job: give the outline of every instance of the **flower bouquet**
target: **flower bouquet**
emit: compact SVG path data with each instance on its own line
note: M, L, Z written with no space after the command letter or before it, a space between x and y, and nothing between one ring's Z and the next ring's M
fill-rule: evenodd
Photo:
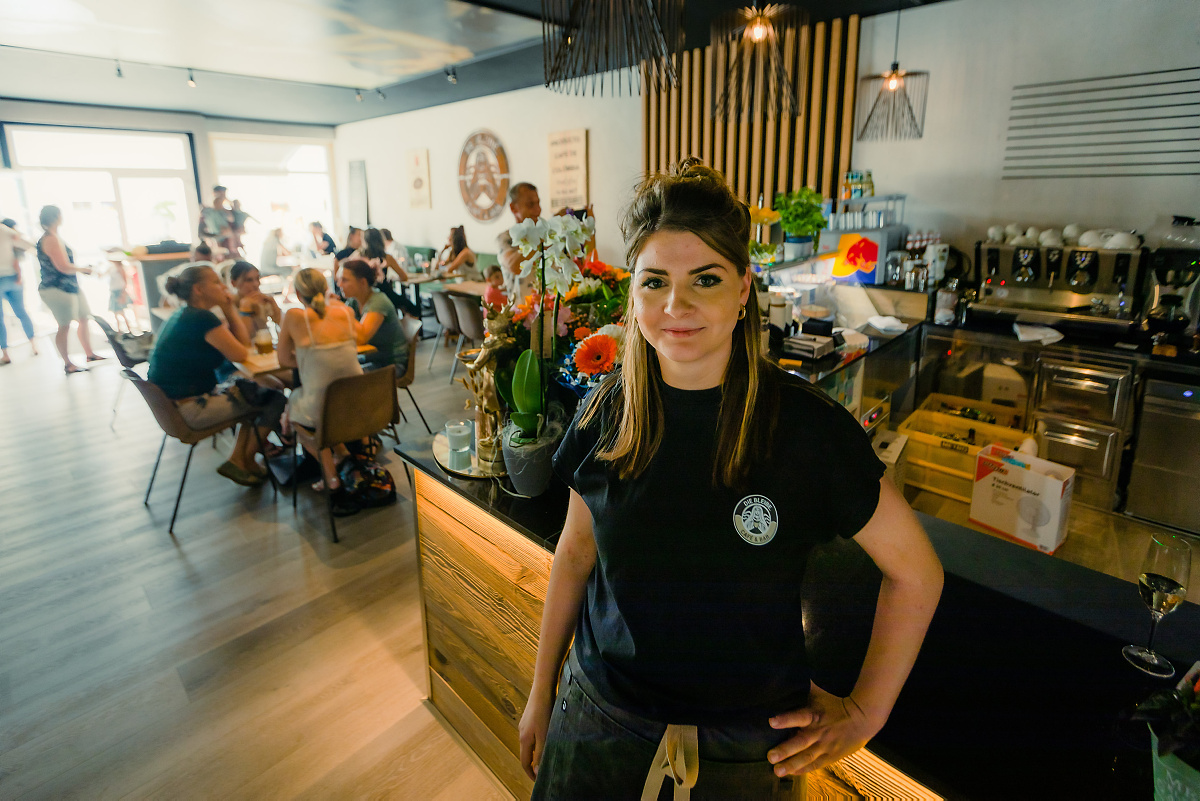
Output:
M562 298L584 279L578 263L584 258L584 246L593 238L594 220L590 217L580 220L570 214L543 219L522 221L509 229L512 242L524 258L520 265L522 278L536 271L537 292L516 304L512 310L511 334L514 341L525 346L510 369L507 362L497 370L497 388L510 410L510 421L501 438L505 461L514 486L522 495L536 496L545 491L550 479L550 463L555 444L562 433L564 421L551 414L546 397L547 378L568 333L567 323L572 313Z
M593 254L581 269L583 280L571 288L564 299L571 311L568 323L571 332L570 341L558 366L557 381L581 398L622 361L625 335L623 321L629 297L630 272L599 262Z

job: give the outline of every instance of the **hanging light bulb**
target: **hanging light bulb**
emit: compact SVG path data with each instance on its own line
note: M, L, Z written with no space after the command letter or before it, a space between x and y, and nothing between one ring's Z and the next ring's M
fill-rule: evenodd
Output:
M187 84L190 88L194 88L197 86L192 69L188 69L188 73Z
M770 31L770 23L764 19L760 13L754 20L752 24L748 26L747 33L750 39L756 43L761 42L766 38Z
M377 88L376 93L380 101L386 100L386 96L381 88Z
M450 66L445 68L446 80L451 84L457 84L458 80L455 66Z
M794 117L797 111L796 95L792 79L788 74L781 43L789 30L796 31L807 24L808 12L793 5L771 4L759 9L756 2L755 7L746 7L719 15L712 23L711 40L728 48L731 55L725 74L716 78L719 91L712 109L713 116L732 119L748 112L761 98L762 108L773 117Z
M356 102L363 102L363 97L361 89L357 89L355 94L355 98Z
M893 60L890 69L878 75L866 76L860 79L857 102L857 141L918 139L923 136L924 123L929 77L929 72L901 70L898 58L899 31L902 0L898 0Z
M123 73L121 65L118 58L115 62L116 65L115 74L117 78L123 78Z

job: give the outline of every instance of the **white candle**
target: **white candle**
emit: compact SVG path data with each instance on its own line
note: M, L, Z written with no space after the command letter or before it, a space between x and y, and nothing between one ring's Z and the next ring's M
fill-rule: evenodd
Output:
M460 451L469 450L472 444L473 434L473 427L470 422L463 421L447 423L445 428L449 446L451 451Z

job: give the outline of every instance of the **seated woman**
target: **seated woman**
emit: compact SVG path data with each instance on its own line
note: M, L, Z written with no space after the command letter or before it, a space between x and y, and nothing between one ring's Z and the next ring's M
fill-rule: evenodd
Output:
M204 429L257 411L258 442L264 442L270 431L278 429L285 402L282 392L249 386L256 391L246 393L236 390L234 383L218 384L215 372L227 359L232 362L244 361L250 351L250 336L242 317L236 313L234 299L211 266L195 265L168 279L166 289L184 303L162 326L149 361L148 380L161 388L176 404L185 422L194 429ZM228 460L218 468L218 473L242 486L257 486L263 482L267 470L255 461L256 446L248 426L242 426L233 451ZM213 312L214 307L221 309L227 322L222 322Z
M338 280L347 302L358 318L356 341L358 345L370 345L376 349L366 360L367 369L377 369L391 364L395 366L397 375L403 374L407 368L409 356L408 344L396 309L384 294L374 287L375 271L368 263L360 259L351 259L343 263Z
M358 324L352 311L340 302L328 302L328 284L322 272L306 267L297 273L294 283L295 291L303 306L285 313L279 335L278 356L281 366L298 368L301 385L291 393L284 421L284 427L293 424L315 430L322 413L325 391L332 382L341 378L363 374L356 350ZM319 458L327 485L331 490L339 487L336 465L349 454L344 445L338 445L333 453L328 448L313 456Z
M443 277L453 277L460 276L470 280L480 280L481 276L475 266L477 259L475 252L468 247L463 226L451 228L447 243L440 253L436 265L431 271L439 274Z
M280 326L282 318L282 311L274 298L261 292L260 287L260 271L252 264L245 261L237 261L232 266L229 273L230 283L236 293L235 298L238 311L246 323L252 340L256 333L267 328L267 321L271 320Z
M398 311L411 316L420 317L419 311L411 301L395 290L393 283L396 279L404 283L409 277L394 256L387 252L382 234L378 229L370 228L363 233L363 243L358 252L358 257L366 261L376 272L374 286L384 294Z

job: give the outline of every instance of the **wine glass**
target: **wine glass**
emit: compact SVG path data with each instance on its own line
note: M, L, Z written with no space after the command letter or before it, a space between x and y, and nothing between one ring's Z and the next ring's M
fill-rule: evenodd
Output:
M1163 616L1175 609L1185 598L1191 563L1191 550L1189 545L1178 536L1165 533L1157 533L1152 536L1139 577L1139 591L1142 599L1150 610L1152 617L1149 639L1146 647L1130 645L1124 647L1122 653L1129 662L1142 671L1161 678L1171 678L1175 672L1174 666L1165 658L1152 650L1153 640L1157 625Z

